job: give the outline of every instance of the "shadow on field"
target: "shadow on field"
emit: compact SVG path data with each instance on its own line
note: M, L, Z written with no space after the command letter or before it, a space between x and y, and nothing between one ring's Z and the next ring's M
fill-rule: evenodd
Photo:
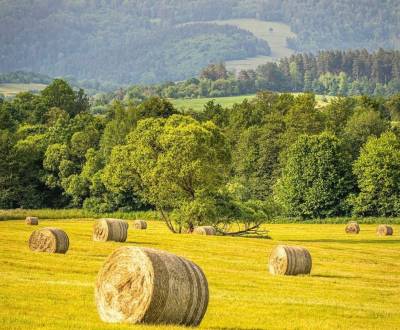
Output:
M126 244L144 245L148 245L155 246L161 245L159 243L149 242L145 241L147 242L130 241L123 242Z
M298 239L284 240L286 241L295 242L316 243L338 243L359 244L396 244L400 243L400 239L390 240L385 240L383 237L382 239L370 240L356 240L348 239L350 240L340 239L309 239L311 240Z
M245 328L237 327L233 328L227 327L211 327L207 329L220 330L266 330L262 328Z
M363 277L357 276L348 276L336 275L318 274L312 274L311 277L314 278L328 278L337 279L335 278L344 279L360 279Z

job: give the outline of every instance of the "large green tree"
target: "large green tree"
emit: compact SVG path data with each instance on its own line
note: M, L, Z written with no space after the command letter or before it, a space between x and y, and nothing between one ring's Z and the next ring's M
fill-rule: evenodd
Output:
M328 133L323 133L319 135L309 136L305 135L300 137L289 149L287 161L283 170L282 176L278 181L275 187L275 197L278 202L283 208L288 216L292 216L304 218L325 217L342 215L346 213L345 199L353 188L353 182L351 174L351 164L348 157L344 152L340 142L335 136Z
M365 146L363 147L359 157L354 164L354 173L357 178L358 186L361 191L350 199L354 207L354 213L358 215L367 216L400 216L400 140L395 134L388 132L379 137L370 137Z
M104 175L104 180L109 189L117 192L130 189L136 192L147 202L155 206L172 232L181 232L185 228L190 229L195 225L207 223L214 217L215 203L213 196L226 181L230 156L229 147L226 139L218 127L211 122L200 123L190 117L174 115L167 119L146 119L139 122L137 127L128 137L126 145L114 148L110 161L106 167Z

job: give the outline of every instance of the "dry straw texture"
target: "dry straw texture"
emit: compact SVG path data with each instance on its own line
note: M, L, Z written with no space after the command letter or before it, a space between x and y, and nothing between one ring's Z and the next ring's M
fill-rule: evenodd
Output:
M310 254L308 250L302 247L278 245L272 252L270 256L269 263L269 270L271 274L276 275L289 275L310 274L312 266L312 259Z
M93 232L93 241L100 241L104 242L106 241L125 242L127 238L129 225L126 221L117 219L100 219L95 222Z
M44 229L37 230L32 233L29 239L29 246L32 251L41 252L56 253L60 253L64 254L68 251L69 245L69 239L66 233L62 230L55 228L42 228Z
M28 225L38 225L39 220L38 219L37 217L26 217L25 222Z
M134 228L137 229L142 230L147 229L147 222L143 220L135 220L134 223Z
M216 231L214 227L210 226L201 226L199 227L195 227L192 233L194 234L203 235L216 235Z
M98 274L95 289L95 298L99 315L104 322L113 323L122 323L175 324L189 326L195 326L199 325L207 309L209 296L207 279L201 269L195 264L181 257L163 251L147 248L123 247L114 251L108 258Z
M377 229L377 235L380 236L388 236L393 235L393 228L391 226L385 225L379 225Z
M360 228L359 224L355 221L350 221L346 226L345 231L346 233L351 234L358 234L360 232Z

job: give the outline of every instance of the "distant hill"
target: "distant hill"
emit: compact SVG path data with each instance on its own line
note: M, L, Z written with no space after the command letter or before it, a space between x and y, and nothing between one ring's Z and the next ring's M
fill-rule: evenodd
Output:
M254 19L288 24L295 35L288 36L287 46L298 51L314 51L322 49L365 48L372 50L379 47L400 49L400 29L399 22L400 2L396 0L365 0L361 1L347 0L180 0L62 0L55 1L40 0L0 0L0 73L19 70L39 72L52 76L72 76L79 80L100 80L104 82L127 84L182 80L197 74L201 68L212 62L242 60L250 58L274 55L274 47L242 26L211 24L183 24L191 22L221 21L233 19Z

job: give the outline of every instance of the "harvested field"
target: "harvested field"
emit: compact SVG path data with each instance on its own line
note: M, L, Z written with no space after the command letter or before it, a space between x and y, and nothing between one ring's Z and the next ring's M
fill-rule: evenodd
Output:
M94 287L98 271L108 257L117 247L128 246L155 248L176 254L194 262L204 271L209 284L210 300L207 312L199 328L208 329L293 329L294 321L297 329L354 329L356 324L365 329L400 329L400 311L398 307L400 292L400 246L399 225L393 225L394 236L376 237L377 224L363 224L359 235L347 235L342 224L336 225L275 224L266 226L273 240L211 236L207 238L197 235L172 235L162 222L149 221L148 230L138 231L131 228L126 243L109 242L103 245L92 241L93 220L41 220L38 227L56 227L66 231L70 240L70 247L66 255L41 253L32 253L26 244L33 229L22 220L0 221L0 323L4 329L131 329L186 329L172 326L116 325L102 323L97 312L94 297ZM306 247L312 255L312 276L271 276L268 271L268 258L273 248L280 244Z

